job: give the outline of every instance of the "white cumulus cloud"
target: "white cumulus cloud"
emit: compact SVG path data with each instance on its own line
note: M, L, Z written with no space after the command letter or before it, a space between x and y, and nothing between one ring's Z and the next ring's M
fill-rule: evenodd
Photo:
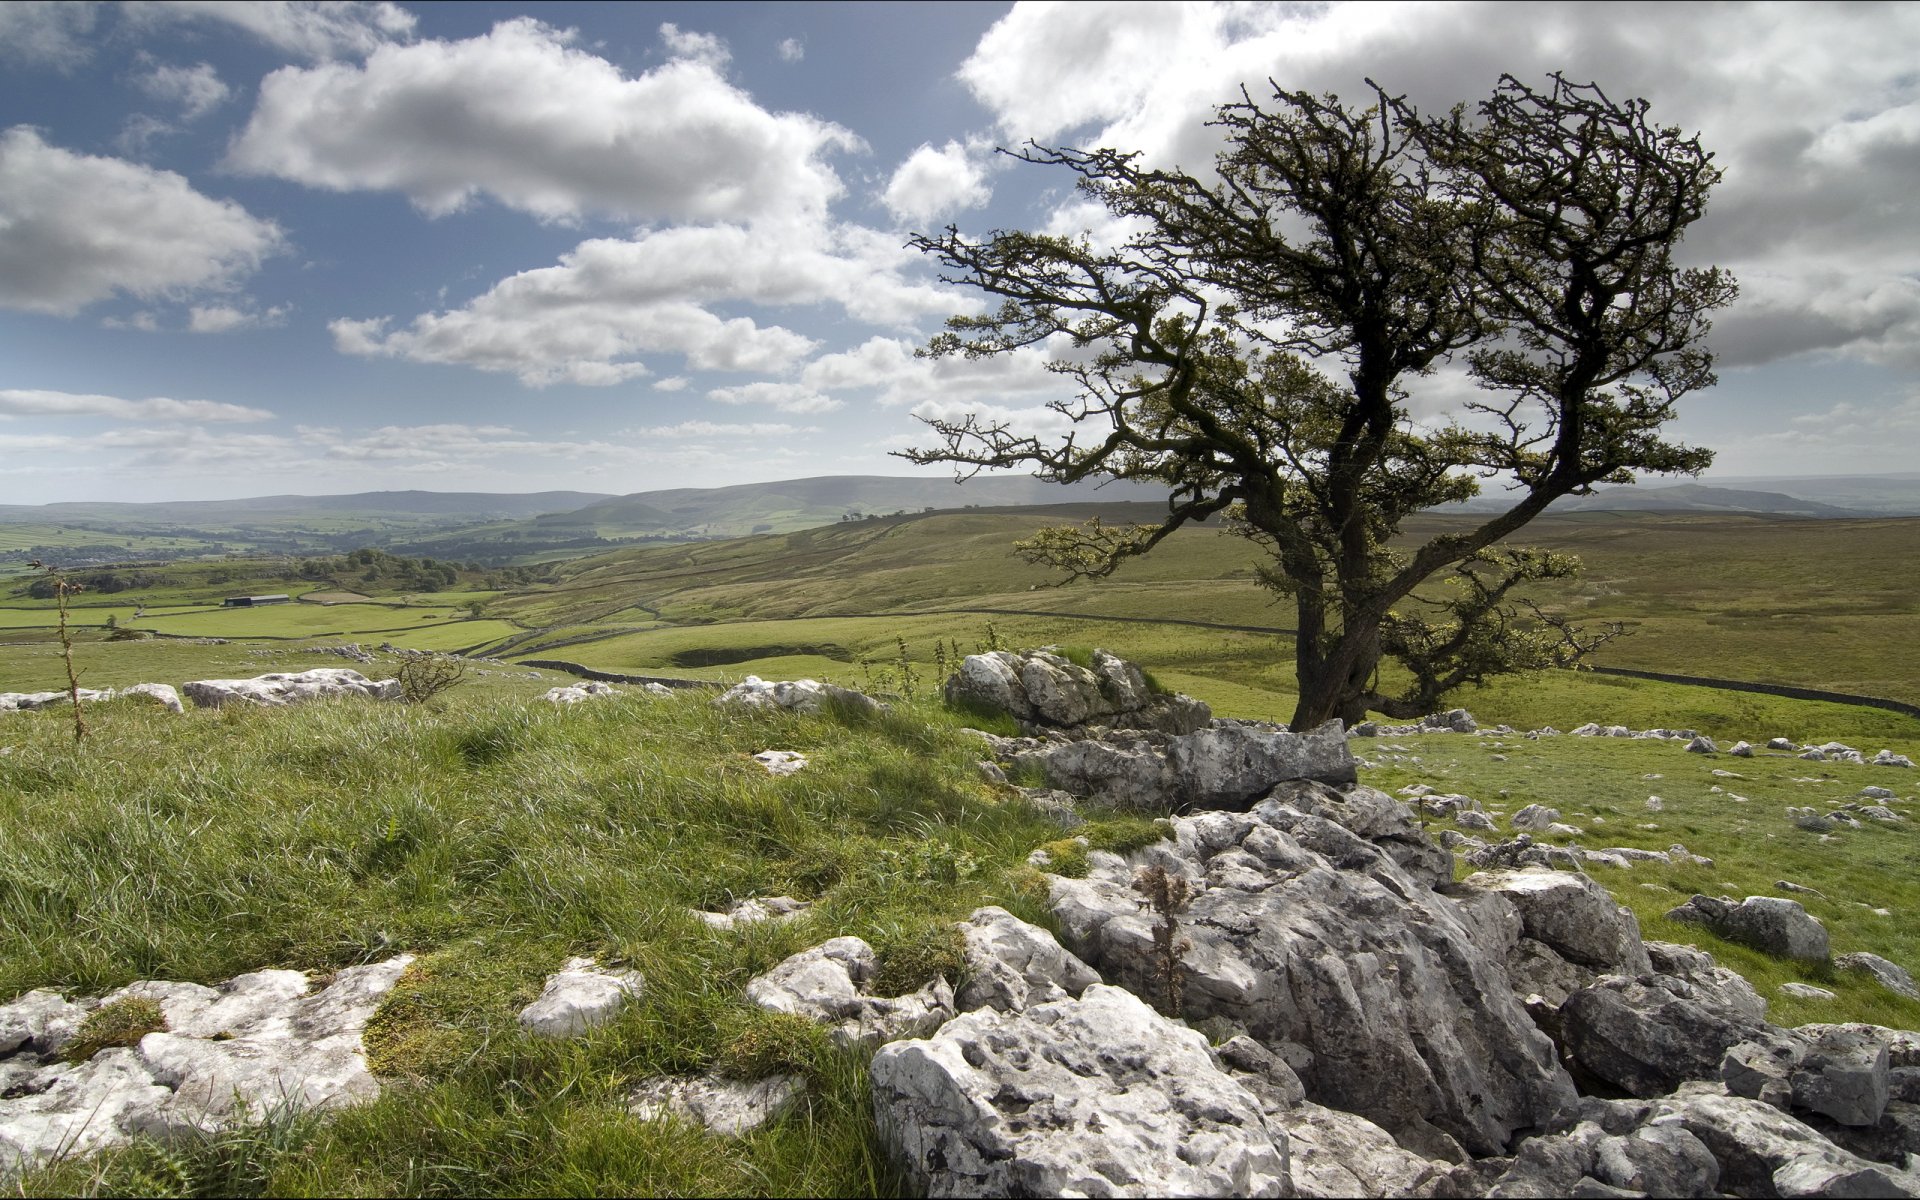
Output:
M0 4L0 58L24 65L45 67L64 72L83 64L92 56L91 37L98 19L99 5L85 0L10 0Z
M772 214L821 213L843 187L823 155L863 145L848 129L804 114L768 112L727 81L707 58L677 58L631 79L605 59L571 46L572 34L520 17L469 40L383 46L360 65L340 63L277 70L262 81L257 107L228 155L231 168L331 190L398 190L428 215L450 214L481 194L545 220L572 220L590 211L640 220L744 220Z
M939 149L923 143L894 171L881 199L897 221L926 223L964 209L982 206L992 197L982 166L961 142L949 141Z
M282 234L273 223L252 217L240 204L205 196L178 174L112 158L79 154L48 144L34 128L19 125L0 134L0 306L68 316L119 291L148 299L229 287L282 245Z

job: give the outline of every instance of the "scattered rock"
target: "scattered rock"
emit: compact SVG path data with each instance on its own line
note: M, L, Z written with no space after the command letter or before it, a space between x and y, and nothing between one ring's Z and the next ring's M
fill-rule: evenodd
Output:
M720 931L729 931L740 926L765 921L785 921L793 919L810 907L810 903L785 896L752 898L736 901L726 911L718 912L693 910L693 915L711 928Z
M1791 751L1796 749L1796 743L1786 737L1776 737L1769 740L1768 748L1774 750Z
M1754 749L1747 741L1739 740L1727 751L1731 756L1747 758L1754 756Z
M1559 821L1561 815L1558 810L1535 804L1530 804L1517 811L1508 821L1513 829L1534 832L1543 832L1551 825Z
M952 985L939 977L915 993L894 998L872 996L871 985L878 965L871 946L858 937L839 937L789 957L768 972L749 981L745 994L749 1001L767 1010L799 1015L827 1026L831 1038L842 1046L873 1045L928 1034L954 1014Z
M775 776L788 776L796 773L808 765L808 760L804 754L798 752L779 750L765 750L752 755L753 759L762 765L769 774Z
M644 1121L673 1117L700 1125L718 1136L738 1137L762 1127L792 1109L805 1093L805 1082L796 1075L780 1074L750 1081L736 1080L714 1075L691 1077L664 1077L643 1081L629 1096L627 1110Z
M749 674L742 682L727 690L713 701L716 706L755 709L777 708L804 714L816 714L836 704L850 711L873 713L883 711L884 705L860 692L811 679L769 682Z
M1907 756L1895 754L1889 750L1881 749L1871 761L1872 765L1892 766L1912 769L1915 763Z
M1670 919L1702 925L1718 935L1775 956L1806 961L1826 961L1829 955L1828 937L1825 928L1797 902L1777 897L1751 896L1736 904L1730 899L1696 895L1665 915Z
M1703 735L1692 738L1685 748L1687 752L1709 754L1717 752L1717 747L1713 740Z
M542 698L547 701L559 705L569 705L597 698L610 698L620 696L622 692L605 682L589 680L573 685L558 686L548 690Z
M264 706L278 706L341 696L361 696L384 700L402 700L401 685L398 680L374 681L350 668L314 668L299 673L271 673L248 679L216 679L193 681L182 684L182 691L199 708L218 708L231 703L247 703Z
M1078 999L1055 1000L1012 1015L987 1009L958 1016L929 1038L884 1045L873 1059L870 1075L880 1139L915 1191L934 1197L1045 1195L1159 1196L1164 1195L1283 1196L1290 1193L1287 1134L1268 1125L1254 1096L1212 1061L1204 1035L1163 1018L1126 990L1095 984Z
M629 999L640 996L645 980L635 970L607 971L590 958L568 959L560 971L548 977L539 998L519 1012L518 1023L536 1037L558 1039L573 1037L610 1022Z
M1837 998L1836 993L1829 990L1805 983L1795 981L1782 984L1779 990L1785 995L1798 999L1818 1001L1830 1001Z
M1875 954L1864 952L1854 952L1834 957L1835 968L1868 974L1886 988L1909 998L1920 999L1920 989L1909 972L1892 961ZM4 1035L0 1033L0 1045L4 1045Z

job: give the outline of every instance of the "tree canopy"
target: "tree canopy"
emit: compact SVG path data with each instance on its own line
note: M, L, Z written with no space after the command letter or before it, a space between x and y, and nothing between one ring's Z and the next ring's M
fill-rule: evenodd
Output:
M1679 267L1673 253L1721 174L1697 139L1652 123L1645 100L1613 101L1597 86L1552 76L1540 90L1505 76L1489 100L1432 117L1379 87L1365 109L1275 85L1265 105L1243 95L1215 113L1224 143L1209 174L1149 168L1133 153L1028 146L1015 157L1072 171L1079 189L1132 232L1117 245L1008 230L973 241L953 227L911 243L943 264L947 281L977 288L998 302L984 314L956 316L922 353L983 358L1047 344L1078 395L1051 405L1071 421L1065 436L1048 437L976 415L928 422L939 441L904 456L959 469L1025 468L1061 482L1106 476L1161 482L1170 492L1166 517L1152 525L1055 527L1020 546L1030 560L1065 568L1069 578L1104 576L1188 523L1218 516L1268 551L1261 582L1294 600L1299 730L1333 717L1421 716L1451 689L1501 673L1564 663L1591 644L1565 623L1521 618L1514 589L1576 571L1573 558L1504 542L1556 499L1647 472L1698 473L1712 454L1662 437L1681 396L1715 382L1704 340L1711 312L1732 302L1736 284L1724 270ZM1512 504L1476 523L1409 548L1392 544L1409 514L1476 495L1488 480L1511 490ZM1448 363L1463 366L1476 391L1449 415L1414 420L1408 384ZM1389 693L1380 682L1383 655L1406 666L1412 684ZM1446 570L1456 588L1446 601L1415 595L1415 588Z

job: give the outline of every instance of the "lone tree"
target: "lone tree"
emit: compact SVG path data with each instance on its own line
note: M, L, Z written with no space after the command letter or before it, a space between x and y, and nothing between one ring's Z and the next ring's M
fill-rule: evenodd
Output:
M1516 587L1575 573L1572 557L1501 544L1556 499L1647 472L1698 473L1712 453L1662 439L1679 397L1716 381L1703 342L1711 314L1736 295L1726 271L1677 267L1672 253L1721 174L1697 140L1650 122L1646 101L1613 102L1596 86L1553 76L1542 91L1505 76L1490 100L1434 118L1380 89L1365 110L1277 86L1264 108L1247 94L1216 111L1226 141L1209 177L1143 167L1135 154L1028 146L1014 157L1075 172L1079 189L1136 232L1117 247L1014 231L969 241L953 227L912 241L946 268L945 279L999 299L986 315L953 317L922 354L983 358L1055 341L1073 349L1048 365L1077 384L1077 397L1049 405L1072 422L1064 437L1047 437L977 416L928 421L940 443L902 453L916 464L952 463L963 478L984 468L1026 468L1059 482L1105 477L1154 481L1170 488L1167 516L1153 525L1055 527L1018 546L1028 560L1066 569L1069 579L1105 576L1187 524L1217 515L1268 551L1259 578L1297 606L1295 730L1375 712L1413 718L1460 684L1574 660L1597 642L1566 626L1526 621L1514 607ZM1408 548L1390 544L1410 513L1472 496L1496 477L1514 493L1506 511ZM1462 364L1479 391L1446 420L1414 421L1406 384L1448 362ZM1411 683L1383 691L1382 657L1402 663ZM1421 598L1414 589L1447 571L1451 598Z

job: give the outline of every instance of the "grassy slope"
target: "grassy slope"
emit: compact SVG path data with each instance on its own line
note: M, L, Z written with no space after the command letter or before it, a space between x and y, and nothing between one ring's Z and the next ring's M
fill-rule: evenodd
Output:
M743 1003L744 982L795 950L841 933L868 937L906 988L940 959L936 925L990 902L1045 922L1024 857L1058 830L978 778L978 744L925 699L881 720L717 711L696 694L551 708L533 699L541 683L509 681L416 708L350 702L169 716L125 702L94 709L96 733L76 752L60 713L14 715L1 724L0 997L41 985L94 993L142 976L215 981L267 965L323 971L408 950L426 954L369 1033L374 1061L395 1083L379 1104L337 1118L238 1131L205 1144L133 1149L34 1175L26 1192L885 1194L895 1189L874 1148L860 1062ZM1845 831L1826 843L1789 825L1783 805L1841 799L1866 782L1897 785L1914 813L1911 773L1777 758L1704 760L1671 743L1436 736L1388 741L1365 781L1393 789L1415 781L1474 795L1498 811L1538 800L1588 829L1583 845L1687 846L1717 859L1714 869L1650 866L1600 874L1653 935L1703 944L1774 998L1776 1020L1862 1019L1914 1028L1920 1007L1843 976L1778 964L1659 917L1693 891L1766 894L1783 877L1825 892L1808 905L1832 929L1836 950L1870 949L1911 965L1920 955L1912 825ZM718 1065L745 1073L797 1068L814 1082L806 1108L736 1145L624 1116L623 1091L642 1076ZM590 1038L557 1046L525 1039L512 1020L562 958L579 952L639 968L649 981L642 1002ZM819 901L792 926L715 934L684 911L777 892ZM771 779L747 756L764 748L800 749L813 763L794 778ZM1777 985L1800 977L1841 993L1831 1006L1779 1000ZM1124 848L1152 829L1137 818L1094 825L1095 841Z
M1528 527L1527 541L1581 554L1587 565L1585 578L1541 597L1591 620L1628 620L1638 631L1609 647L1601 661L1613 665L1816 686L1920 702L1920 557L1911 554L1920 519L1821 521L1753 517L1598 513L1545 518ZM502 598L497 611L530 626L591 622L640 604L674 621L762 619L980 606L1289 626L1290 613L1254 581L1255 551L1247 542L1208 529L1187 530L1098 586L1047 587L1057 576L1017 560L1010 543L1061 515L974 512L866 521L781 535L619 552L563 566L556 586ZM1424 537L1463 525L1461 517L1410 522L1409 536Z

